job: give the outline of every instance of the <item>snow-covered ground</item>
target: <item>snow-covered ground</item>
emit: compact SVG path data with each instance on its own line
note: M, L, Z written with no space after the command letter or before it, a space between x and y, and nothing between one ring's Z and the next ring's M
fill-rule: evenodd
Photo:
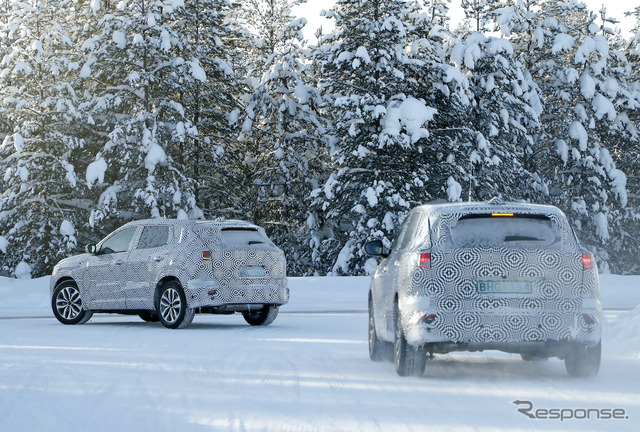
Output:
M172 331L127 315L95 315L89 323L79 326L63 326L54 319L49 309L48 278L29 280L0 279L0 431L252 431L313 431L540 430L640 430L640 302L640 277L603 276L601 280L606 319L603 340L603 363L598 377L584 380L568 378L561 361L522 362L518 356L495 352L440 355L428 363L424 378L399 378L390 363L375 363L368 360L366 336L367 321L366 306L367 278L291 278L291 300L271 326L263 328L248 327L240 316L197 316L189 329ZM515 400L531 402L536 409L556 410L565 417L589 415L590 419L531 419L516 410ZM614 409L624 410L623 419L596 419L598 409L604 417Z

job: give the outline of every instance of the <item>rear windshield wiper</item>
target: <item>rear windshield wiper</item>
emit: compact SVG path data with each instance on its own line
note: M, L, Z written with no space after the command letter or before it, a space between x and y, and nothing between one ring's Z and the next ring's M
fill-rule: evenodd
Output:
M513 235L511 236L506 236L504 240L505 242L522 241L545 241L544 239L534 238L536 237L526 236Z

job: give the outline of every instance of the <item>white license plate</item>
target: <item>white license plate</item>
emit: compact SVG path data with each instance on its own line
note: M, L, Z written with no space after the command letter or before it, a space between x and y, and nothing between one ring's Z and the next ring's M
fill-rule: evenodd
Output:
M478 281L477 287L478 293L532 293L532 283L528 281Z
M253 278L258 277L263 277L265 276L265 272L264 268L260 267L247 267L245 268L240 268L239 271L239 277Z

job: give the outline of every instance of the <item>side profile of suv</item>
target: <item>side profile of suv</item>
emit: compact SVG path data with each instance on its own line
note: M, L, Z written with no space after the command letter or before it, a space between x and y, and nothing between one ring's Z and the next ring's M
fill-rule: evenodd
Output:
M279 306L288 302L289 296L284 253L271 242L262 228L243 221L197 221L153 219L128 223L110 234L96 245L87 245L87 253L62 260L53 269L50 288L54 315L62 324L80 324L88 321L94 312L136 314L146 321L159 321L167 328L182 328L188 326L196 313L232 314L239 311L250 325L268 325L277 317Z
M365 244L366 253L384 257L371 277L369 297L369 350L371 359L377 361L393 357L397 373L402 376L423 374L427 359L440 352L495 350L520 354L524 360L553 357L563 358L568 373L573 376L589 376L598 373L601 353L601 308L597 268L590 253L581 247L564 214L555 207L529 204L506 203L494 199L488 203L466 203L423 205L411 210L388 251L379 239Z

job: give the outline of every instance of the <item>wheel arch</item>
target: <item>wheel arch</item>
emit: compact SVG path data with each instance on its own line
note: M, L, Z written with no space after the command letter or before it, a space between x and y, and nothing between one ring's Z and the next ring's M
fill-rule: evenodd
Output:
M73 277L68 275L63 275L65 276L61 276L54 281L50 286L50 295L53 295L54 292L57 287L62 283L70 281L76 284L80 290L78 283Z
M179 278L175 276L171 275L167 275L160 279L157 283L154 290L154 295L153 304L155 309L159 299L160 290L163 285L168 282L176 282L182 288L183 286ZM188 298L187 301L188 303Z
M69 281L71 281L77 284L76 280L73 277L69 276L63 276L59 278L58 278L53 285L54 289L58 287L61 283Z

